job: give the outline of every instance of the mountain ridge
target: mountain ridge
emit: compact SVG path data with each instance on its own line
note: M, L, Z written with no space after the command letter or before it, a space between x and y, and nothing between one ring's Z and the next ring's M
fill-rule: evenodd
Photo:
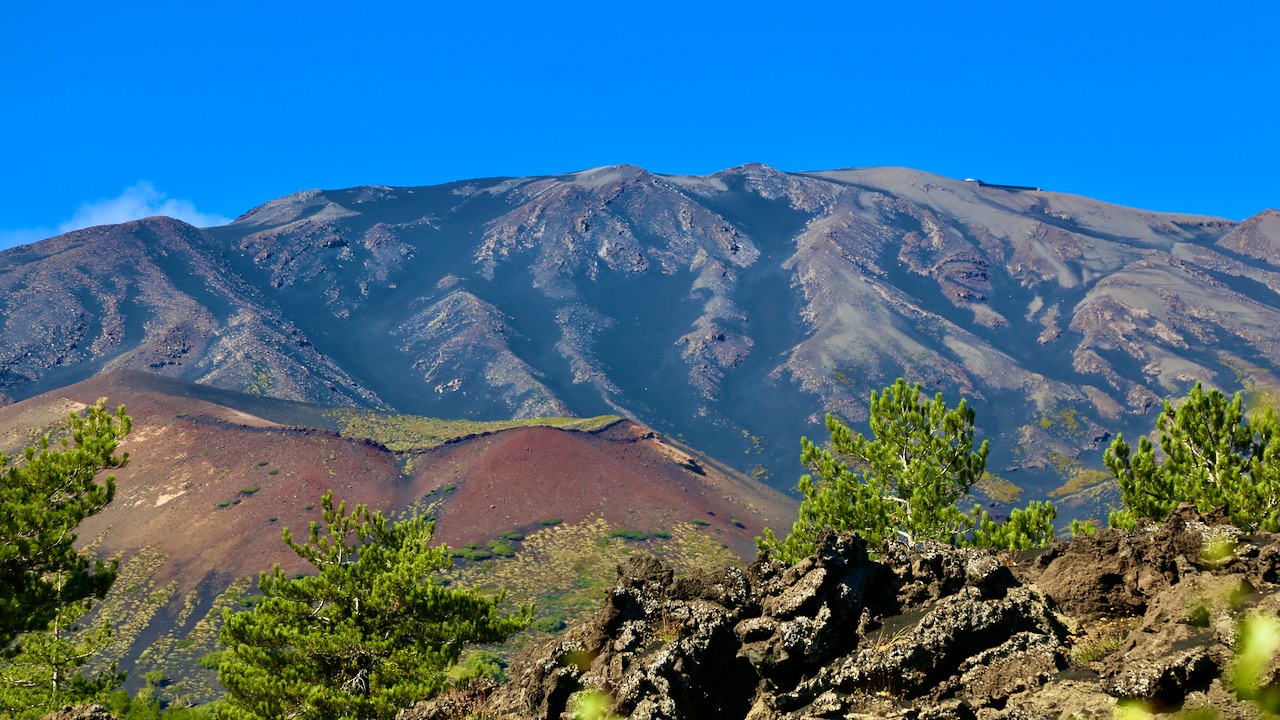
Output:
M492 178L413 188L375 186L299 192L258 205L229 225L202 230L160 218L93 228L0 254L4 326L0 391L14 400L115 367L140 369L235 390L320 403L454 417L623 414L788 488L800 468L791 460L798 435L820 433L820 414L827 409L855 423L865 418L866 395L901 375L978 407L978 428L994 441L993 470L1022 472L1038 495L1053 487L1053 466L1088 461L1110 434L1148 431L1147 412L1197 379L1229 389L1275 389L1280 353L1272 328L1280 326L1280 213L1269 209L1243 221L1124 208L1076 195L978 185L905 168L871 168L787 173L754 162L705 176L661 175L626 164L531 178Z

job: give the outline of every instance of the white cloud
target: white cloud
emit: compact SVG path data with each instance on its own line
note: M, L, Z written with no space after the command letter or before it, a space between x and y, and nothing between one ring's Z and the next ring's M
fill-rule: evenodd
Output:
M157 190L150 182L142 181L127 188L117 197L82 204L70 219L58 225L58 232L67 232L97 225L120 223L152 216L162 215L171 217L199 227L207 227L226 224L232 220L221 215L200 213L190 201L168 197L164 192Z
M0 249L37 241L52 236L97 225L120 223L152 216L162 215L172 217L198 227L208 227L230 223L232 219L219 215L199 212L191 201L175 198L171 198L148 182L141 181L125 189L118 197L95 200L81 204L70 218L53 228L44 227L0 230Z

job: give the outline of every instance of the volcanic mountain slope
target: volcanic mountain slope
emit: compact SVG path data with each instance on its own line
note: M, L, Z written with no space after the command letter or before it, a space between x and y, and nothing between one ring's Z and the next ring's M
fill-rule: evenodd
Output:
M217 694L212 673L194 665L202 655L214 651L223 608L238 605L260 573L278 563L290 574L311 569L281 541L282 526L303 538L310 523L321 519L320 497L330 489L339 501L364 503L393 517L426 512L438 517L435 541L486 548L507 534L497 571L544 577L537 588L508 593L522 603L538 596L540 613L556 619L572 614L566 605L583 601L627 553L647 550L695 564L754 558L754 538L765 526L785 527L796 518L794 501L629 421L610 416L588 423L552 418L506 429L385 414L356 413L238 394L133 371L115 371L0 409L0 450L11 455L45 435L55 439L66 433L66 414L104 397L127 406L135 427L120 448L131 455L129 464L116 472L118 491L112 503L78 527L79 540L99 555L123 558L121 576L99 613L113 625L113 645L101 659L119 661L136 686L149 669L185 680L166 691L170 700L206 700ZM490 571L474 563L460 570L459 582L485 583ZM568 552L575 562L554 572L547 567ZM386 436L395 451L373 438Z
M9 454L46 433L56 438L65 425L66 413L105 397L127 406L135 427L121 448L132 456L128 465L116 472L118 489L114 502L79 528L81 539L93 538L101 554L130 553L148 544L168 556L173 575L185 588L211 574L227 577L251 576L275 563L297 561L279 539L281 525L300 529L320 518L319 497L332 488L337 498L395 514L439 499L437 538L454 546L495 537L505 531L536 531L548 517L572 524L597 516L613 524L650 532L695 521L742 557L754 557L754 537L766 526L790 525L795 513L794 501L627 420L604 418L598 429L582 432L537 425L460 436L398 453L361 434L361 426L339 418L344 435L318 427L334 420L332 410L249 397L244 404L262 414L245 413L234 395L127 371L110 373L0 409L0 440ZM268 418L303 420L308 409L320 420L309 426L282 424Z
M818 435L822 410L864 420L867 394L903 375L935 391L972 398L998 470L1071 468L1079 456L1094 464L1108 434L1149 430L1148 410L1198 379L1223 388L1275 388L1280 356L1280 213L1270 210L1243 222L1136 210L1060 193L1005 189L895 167L786 174L761 165L746 165L703 177L666 176L623 165L552 177L480 180L417 188L370 187L298 193L255 208L229 225L201 231L164 218L84 230L0 254L0 391L19 399L111 368L134 368L228 389L288 399L450 417L623 414L789 488L796 474L795 443L800 434Z

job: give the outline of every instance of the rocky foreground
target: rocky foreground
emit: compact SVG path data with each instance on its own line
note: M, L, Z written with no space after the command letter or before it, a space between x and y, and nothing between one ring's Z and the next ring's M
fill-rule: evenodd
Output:
M1119 703L1129 699L1154 712L1211 708L1222 718L1264 718L1257 705L1238 698L1231 679L1240 618L1257 612L1275 615L1280 608L1280 544L1274 535L1252 536L1183 508L1162 524L1127 532L1112 529L1023 556L935 545L913 548L893 543L873 555L857 536L829 534L820 540L818 553L791 569L773 561L702 576L677 577L659 562L645 557L619 568L619 581L602 609L555 640L529 649L509 668L510 682L425 702L400 714L400 720L453 719L476 709L486 717L568 719L582 703L606 704L612 714L638 719L717 718L845 718L980 719L1112 718ZM1263 685L1280 686L1280 663L1273 658L1262 674Z

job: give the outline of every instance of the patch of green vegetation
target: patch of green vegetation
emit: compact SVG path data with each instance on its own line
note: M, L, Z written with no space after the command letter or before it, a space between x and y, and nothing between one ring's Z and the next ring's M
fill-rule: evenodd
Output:
M557 615L548 615L535 618L530 625L531 629L545 633L554 633L563 630L566 626L564 618Z
M259 461L257 464L258 467L263 467L269 464L269 462L264 460L265 461Z
M609 415L586 418L554 417L490 421L451 420L351 409L333 409L324 412L325 417L336 422L341 436L376 441L394 451L407 451L429 449L453 440L521 427L548 427L585 432L597 431L621 420L620 416Z
M196 664L199 667L212 670L217 670L221 662L223 651L214 651L204 655L197 659Z
M268 475L272 476L276 475L280 472L279 469L274 468L268 471Z
M224 609L237 609L251 584L251 579L242 578L234 581L215 597L208 609L201 607L201 594L193 591L185 596L180 610L169 631L160 636L139 656L135 672L144 676L149 672L161 671L169 681L155 690L156 697L173 708L212 701L223 693L216 675L221 650L218 640ZM260 596L248 601L254 603Z
M521 541L525 538L524 534L516 531L508 531L499 534L500 538L511 541Z
M1082 492L1101 483L1104 483L1112 479L1111 474L1102 470L1080 468L1070 476L1067 482L1048 493L1050 497L1061 497Z
M270 390L275 386L275 379L272 373L264 369L255 369L253 379L243 390L244 394L265 396L270 394Z
M711 526L711 522L704 520L699 518L692 521L693 524L702 527L706 527Z
M579 617L598 610L601 595L616 582L616 568L630 556L650 554L660 557L678 572L711 569L728 565L742 565L742 560L723 547L716 539L703 534L691 525L683 524L673 529L661 543L618 542L614 527L602 519L597 518L574 524L566 524L529 534L511 558L499 558L487 563L458 565L449 576L450 582L465 587L474 587L488 593L505 592L503 608L513 608L531 601L536 603L538 615L531 630L521 633L496 651L506 659L512 658L527 643L559 630Z
M1082 468L1082 464L1079 460L1055 451L1049 450L1046 456L1050 464L1059 475L1067 476L1078 471Z
M673 537L672 533L664 530L659 530L652 533L653 537L661 539L670 539Z
M487 546L490 552L500 557L513 557L516 553L515 547L509 542L501 540L495 540L489 542Z
M563 518L557 517L542 519L539 523L545 526L554 526L563 523Z
M440 491L445 493L452 492L456 490L456 485L451 483L445 485L440 488Z
M610 532L609 537L614 538L624 538L628 540L639 541L645 541L649 538L648 534L639 530L616 528Z
M229 500L226 500L219 502L218 506L221 508L225 508L230 506L231 502Z
M1251 414L1268 407L1280 413L1280 381L1268 370L1254 366L1235 356L1225 355L1221 361L1222 365L1233 371L1238 385L1242 388L1244 405L1247 412Z
M1122 643L1123 636L1119 634L1108 634L1079 646L1071 655L1072 660L1078 665L1087 666L1118 650Z
M249 495L251 495L257 492L261 489L259 486L253 485L241 487L240 492Z
M493 554L485 550L474 548L457 548L450 551L451 555L455 558L460 558L475 562L491 559Z
M983 476L975 485L976 489L984 495L994 501L1006 504L1015 504L1020 500L1023 490L1016 484L998 475L988 472L984 472Z
M1186 621L1189 626L1200 628L1209 628L1211 617L1211 611L1209 607L1202 603L1197 603L1190 608Z

